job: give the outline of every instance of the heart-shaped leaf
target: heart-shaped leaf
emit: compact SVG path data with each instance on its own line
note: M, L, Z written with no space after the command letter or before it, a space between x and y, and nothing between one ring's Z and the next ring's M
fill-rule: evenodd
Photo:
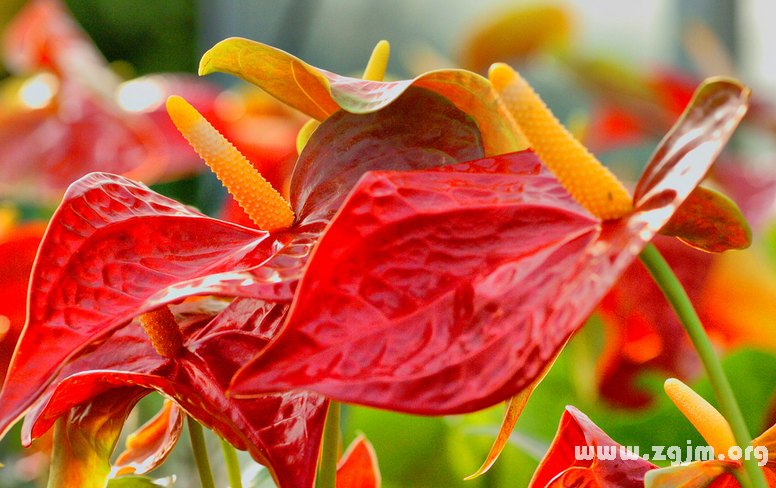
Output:
M288 301L311 247L310 236L301 228L293 235L278 234L270 238L267 233L208 218L178 203L154 193L142 185L114 175L91 174L73 185L52 220L40 249L31 284L29 321L8 374L8 384L1 396L0 433L6 430L43 389L62 365L88 345L99 340L142 312L194 295L212 294L264 296Z
M578 271L574 263L599 234L601 224L577 204L532 153L519 153L437 170L367 173L342 207L316 249L316 259L311 260L283 332L268 351L234 377L233 393L242 394L264 387L283 390L313 385L336 397L389 408L424 413L457 412L482 408L505 399L513 391L504 384L524 383L517 371L531 372L522 378L532 378L542 366L531 359L552 356L567 338L559 328L554 339L546 337L553 327L546 327L542 344L531 343L532 328L557 313L541 304L544 288L557 295L556 287ZM489 378L486 389L480 379Z
M342 110L331 116L316 129L299 158L291 187L291 202L298 220L302 222L330 221L361 176L369 170L404 171L427 169L482 158L484 154L481 135L475 121L444 98L427 89L410 87L399 99L379 112L357 115Z

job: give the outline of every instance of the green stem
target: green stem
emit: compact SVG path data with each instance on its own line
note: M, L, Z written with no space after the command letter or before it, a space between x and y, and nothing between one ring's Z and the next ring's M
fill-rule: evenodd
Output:
M324 428L321 452L321 463L317 486L319 488L335 488L336 484L336 476L339 448L340 424L340 415L341 407L339 403L335 401L330 401Z
M221 438L220 441L224 455L230 487L231 488L242 488L241 475L239 463L236 450L232 444Z
M716 352L686 292L670 267L654 245L649 244L640 255L641 260L676 312L702 362L716 395L722 415L728 420L736 440L742 448L748 446L752 439ZM764 473L753 456L744 456L742 460L746 476L737 476L744 487L768 488Z
M187 419L187 423L196 464L200 479L202 488L215 488L215 483L210 465L202 426L195 420L189 416Z

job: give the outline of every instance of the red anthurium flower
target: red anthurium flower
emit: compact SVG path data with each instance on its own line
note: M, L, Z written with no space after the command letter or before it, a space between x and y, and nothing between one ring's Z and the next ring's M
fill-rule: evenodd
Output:
M602 223L575 203L543 167L516 166L512 156L501 156L484 162L416 172L373 172L365 175L344 202L320 241L299 285L284 330L256 360L242 369L233 381L232 392L240 396L301 387L341 400L418 413L435 414L471 411L503 400L534 382L609 287L700 180L713 156L705 151L723 146L720 137L735 125L711 123L710 110L741 109L740 89L713 83L700 92L684 118L664 142L637 187L632 215ZM312 116L323 117L341 105L351 111L371 110L405 85L436 87L443 71L425 75L411 82L381 83L343 79L246 40L225 40L203 58L202 71L224 70L253 82ZM326 119L301 155L295 185L312 176L320 180L318 167L337 164L332 156L311 161L322 148L349 146L341 129L336 137L322 130L356 116L340 111ZM292 204L301 220L320 212L305 192L292 185ZM497 137L483 130L486 153ZM466 111L467 107L449 91L443 93ZM701 153L709 160L696 168ZM310 104L310 92L319 103Z
M619 406L644 407L651 398L638 388L634 381L640 373L648 369L659 370L685 380L700 371L698 359L677 317L643 266L637 262L632 265L602 301L598 310L607 330L605 349L599 361L599 389L603 397ZM669 263L695 305L703 323L718 345L726 347L749 346L773 348L776 338L770 329L756 326L770 320L776 310L773 305L774 282L763 267L763 260L756 248L740 253L712 254L695 250L674 239L661 236L653 241ZM692 207L704 205L708 200L720 195L699 187L684 204L685 216L696 212ZM724 227L722 218L704 220L703 225ZM670 234L676 225L683 226L678 218L661 231ZM730 238L732 233L723 230L706 235L725 235ZM717 244L706 240L705 248L712 251Z
M145 77L125 85L59 0L34 0L29 2L8 26L2 38L2 55L6 66L16 77L5 83L6 91L0 113L0 189L3 193L28 197L32 195L59 199L69 184L89 172L108 171L151 181L161 177L192 172L192 163L199 164L166 117L162 104L172 89L177 93L186 92L194 104L211 112L218 90L208 82L182 77ZM152 114L160 108L164 119Z
M33 437L50 426L57 416L113 387L154 388L175 399L186 411L240 447L263 453L251 426L236 416L244 397L270 398L265 393L305 390L345 401L416 413L437 414L466 412L493 405L532 387L623 270L662 227L703 176L744 112L747 92L736 83L721 80L704 86L648 167L637 188L631 212L603 221L580 205L526 145L525 138L487 80L468 71L438 71L405 81L386 83L346 78L316 69L280 51L237 38L220 44L203 58L203 70L233 71L307 114L323 120L301 153L291 185L290 224L280 204L267 215L273 232L253 230L206 217L121 177L93 173L71 185L42 243L31 283L29 320L0 396L0 431L27 413L25 436ZM194 295L238 297L206 327L185 325L170 358L159 356L132 318ZM206 129L200 116L178 98L172 104L179 129L192 133ZM226 174L237 195L266 193L266 187L238 188L249 176L242 170ZM211 153L214 166L225 168L226 144ZM281 427L291 413L281 407L269 411ZM324 401L310 393L309 418Z
M319 212L311 221L272 235L207 218L122 177L94 174L72 185L51 223L33 277L30 320L1 400L3 431L19 416L27 412L25 442L45 431L58 415L113 386L131 385L157 389L176 400L186 411L240 447L247 448L273 462L273 453L263 452L264 441L251 430L270 430L276 423L260 424L268 418L234 420L236 404L255 407L280 424L275 429L305 436L295 444L281 443L292 447L317 450L318 422L326 402L312 394L290 394L292 409L271 395L275 410L254 400L230 400L223 392L234 372L260 350L268 337L253 329L272 326L283 318L289 304L282 303L263 313L264 302L254 300L250 313L235 321L225 312L219 315L225 330L203 338L206 348L192 337L198 329L183 329L183 354L172 358L159 357L137 324L127 322L139 314L187 296L209 294L259 297L285 302L290 300L315 237L324 229ZM474 125L463 117L458 124L451 116L461 117L441 97L419 93L383 112L386 121L381 123L386 132L402 121L395 115L419 100L429 109L442 104L425 123L434 141L437 129L466 137L458 143L455 137L441 139L436 145L417 143L417 162L401 160L401 164L436 165L443 154L452 161L475 158L482 155ZM292 460L314 467L317 456L297 454ZM295 475L292 486L305 486L313 478ZM282 473L277 461L274 466L279 480L285 485L289 470ZM311 424L300 430L287 416ZM376 147L364 154L384 154L387 148ZM317 192L309 198L342 196ZM200 353L211 355L207 358L191 357ZM107 299L101 312L97 302ZM321 203L315 210L322 212L327 208ZM141 350L130 346L140 341ZM336 178L344 176L334 167ZM335 197L330 207L340 204ZM243 341L230 339L237 334Z
M540 463L531 480L528 488L548 488L572 486L583 488L616 488L627 487L640 488L644 486L644 474L658 467L642 458L639 453L617 443L608 436L585 415L573 406L567 406L559 425L558 431L547 453Z

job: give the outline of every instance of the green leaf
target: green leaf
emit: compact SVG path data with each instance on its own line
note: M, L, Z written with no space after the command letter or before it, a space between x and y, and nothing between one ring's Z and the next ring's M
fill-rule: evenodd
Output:
M705 251L717 253L733 249L746 249L751 243L752 231L737 205L727 197L721 193L711 189L698 186L687 198L661 232L663 235L674 236L691 246Z

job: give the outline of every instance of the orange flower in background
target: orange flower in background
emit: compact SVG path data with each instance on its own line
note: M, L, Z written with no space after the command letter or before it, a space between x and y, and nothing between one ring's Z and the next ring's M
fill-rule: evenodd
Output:
M0 210L0 262L2 266L0 270L0 385L4 380L7 369L17 341L25 322L27 286L38 246L43 236L46 226L44 222L31 222L15 225L9 211Z
M214 101L219 92L214 85L190 76L153 75L126 82L116 73L59 0L33 0L26 5L5 29L0 46L5 67L15 76L5 81L0 90L0 193L17 197L52 200L59 198L69 184L89 172L100 170L133 176L149 183L159 179L191 174L200 169L199 161L191 156L185 143L166 117L162 103L172 91L186 94L203 112L212 113Z

